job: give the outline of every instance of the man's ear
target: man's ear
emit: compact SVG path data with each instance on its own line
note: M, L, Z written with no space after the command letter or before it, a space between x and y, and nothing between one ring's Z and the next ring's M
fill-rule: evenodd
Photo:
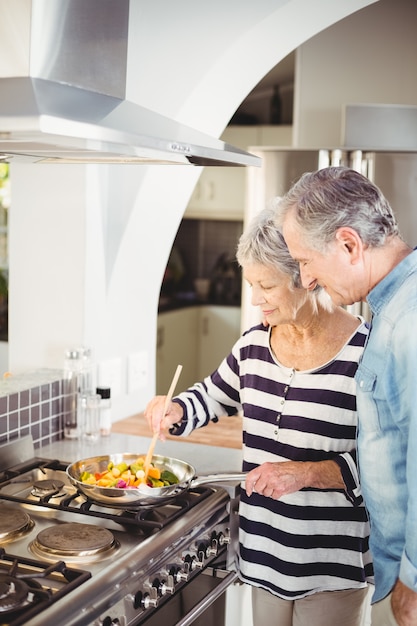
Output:
M352 228L348 227L342 227L337 230L336 235L336 242L343 248L345 252L349 255L351 264L356 264L362 257L364 247L361 239L357 231Z

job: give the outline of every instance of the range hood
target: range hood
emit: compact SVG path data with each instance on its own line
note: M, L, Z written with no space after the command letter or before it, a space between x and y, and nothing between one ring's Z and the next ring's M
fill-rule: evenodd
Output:
M201 166L260 166L259 158L125 99L126 88L129 21L129 0L61 0L52 3L48 0L26 0L29 21L27 49L29 54L27 75L16 72L0 78L0 161L48 163L136 163L189 164ZM14 0L8 0L9 9L8 22L20 20L21 16L13 13Z

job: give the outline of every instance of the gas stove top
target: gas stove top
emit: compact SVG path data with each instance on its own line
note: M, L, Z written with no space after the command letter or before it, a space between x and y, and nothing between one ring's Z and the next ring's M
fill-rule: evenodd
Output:
M66 473L67 462L33 457L13 464L13 446L6 451L7 467L0 466L0 545L4 550L0 564L0 623L12 626L23 624L35 626L53 622L76 626L110 624L138 625L192 579L220 558L226 567L234 569L234 556L230 556L235 507L231 506L230 494L222 488L211 486L197 487L184 492L161 506L129 510L112 509L90 501L70 483Z
M0 548L0 615L1 623L11 626L16 626L27 623L28 619L38 614L45 608L49 606L90 578L90 573L67 567L63 561L57 561L50 565L42 563L36 560L13 555Z

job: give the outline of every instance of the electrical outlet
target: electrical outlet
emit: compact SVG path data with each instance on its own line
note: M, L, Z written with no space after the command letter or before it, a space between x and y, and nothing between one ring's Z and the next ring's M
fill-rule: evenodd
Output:
M108 359L110 360L103 361L98 364L98 386L108 386L111 390L111 397L113 398L122 395L122 363L120 358Z
M147 386L149 370L148 354L145 350L132 354L128 356L128 393L131 393Z

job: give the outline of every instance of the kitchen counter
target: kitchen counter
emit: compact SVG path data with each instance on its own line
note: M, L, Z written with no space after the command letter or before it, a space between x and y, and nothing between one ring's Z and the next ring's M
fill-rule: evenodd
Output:
M122 453L146 454L152 438L113 433L108 437L101 437L93 444L80 440L74 440L66 439L41 447L36 452L36 456L44 458L72 462L82 459L103 454ZM234 472L241 471L242 451L237 449L222 448L172 440L163 442L158 440L155 449L155 454L178 458L194 466L198 476L217 472Z
M240 307L240 301L236 303L227 302L223 300L220 301L212 298L204 301L196 299L196 297L183 299L178 297L168 298L160 299L158 306L158 313L164 313L181 309L184 309L192 307L215 306L234 307Z

